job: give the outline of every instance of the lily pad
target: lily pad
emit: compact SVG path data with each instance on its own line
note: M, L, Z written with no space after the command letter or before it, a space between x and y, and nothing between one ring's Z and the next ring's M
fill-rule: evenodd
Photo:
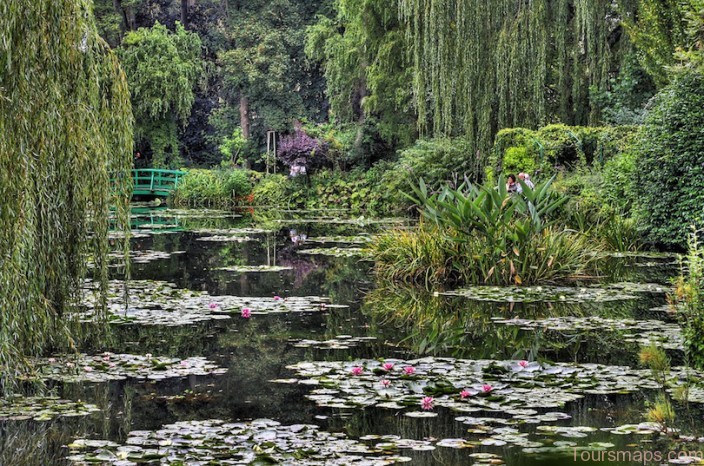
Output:
M68 417L85 416L100 410L96 405L61 399L57 397L25 397L17 395L0 398L0 421L12 421L31 420L39 422L47 421L61 417Z
M205 292L177 288L174 284L160 281L129 281L129 305L126 306L123 289L125 282L113 281L109 282L108 308L111 324L131 324L176 326L217 319L227 319L234 314L239 315L244 307L250 308L251 315L296 312L319 312L333 307L327 298L319 297L293 297L287 298L245 297L224 295L212 296ZM83 320L90 320L93 315L93 305L92 293L87 293L86 309L82 314Z
M349 257L362 256L367 255L362 248L345 248L333 247L331 248L319 248L303 249L296 251L300 254L319 255L337 257Z
M185 359L162 357L157 357L150 355L137 355L105 353L98 356L83 355L36 359L35 366L43 379L71 382L87 381L92 382L103 382L111 380L138 379L158 380L196 375L212 375L225 373L227 369L221 368L202 357L193 357Z
M601 288L541 286L524 287L474 286L463 289L440 293L443 295L464 297L476 301L503 302L516 302L531 303L544 302L567 303L598 302L620 301L624 300L637 299L636 295L617 289Z
M228 423L219 420L187 421L166 425L156 431L134 431L129 434L124 446L106 443L99 447L87 440L79 439L69 445L70 453L68 460L77 465L86 465L98 462L107 465L157 462L161 464L212 464L217 457L217 464L270 464L307 465L319 464L334 465L383 465L410 460L395 453L399 448L418 449L434 448L429 442L400 439L385 439L373 447L348 438L343 434L324 432L314 425L302 425L285 426L273 420L261 419L249 422Z

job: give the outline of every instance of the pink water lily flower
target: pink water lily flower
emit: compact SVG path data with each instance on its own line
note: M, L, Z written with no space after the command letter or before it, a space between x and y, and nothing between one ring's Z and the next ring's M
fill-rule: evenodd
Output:
M94 369L92 367L88 366L84 366L83 368L85 372L92 372Z
M189 365L189 364L186 360L182 360L180 363L180 365L184 367L188 367Z
M116 365L116 363L112 362L111 362L107 365L111 368L114 368Z
M251 310L248 308L243 308L241 311L241 316L244 318L250 318L251 316Z
M460 393L461 400L471 396L473 394L467 390L462 390Z
M387 379L382 379L380 384L386 388L390 387L391 381Z
M219 307L219 304L214 302L212 302L209 304L209 308L211 309L215 309Z
M110 360L110 356L108 355L104 355L106 356L103 356L102 360L106 362Z
M488 393L492 391L494 388L489 384L484 384L482 387L482 389L484 393Z
M404 373L408 375L410 375L414 374L416 370L415 369L413 366L406 366L404 369Z
M434 407L434 401L433 397L424 397L421 401L421 406L423 410L432 410Z
M279 296L277 295L272 298L276 301L279 301L283 299Z
M386 371L390 371L393 369L394 365L395 364L387 362L383 364L382 368Z
M518 363L520 367L525 368L529 365L528 361L522 360Z
M51 363L55 363L56 361L56 359L54 358L48 358L48 362Z
M74 363L70 362L66 362L66 367L68 368L72 368L74 367Z
M358 376L363 374L363 368L359 366L356 366L352 368L351 372L353 375Z

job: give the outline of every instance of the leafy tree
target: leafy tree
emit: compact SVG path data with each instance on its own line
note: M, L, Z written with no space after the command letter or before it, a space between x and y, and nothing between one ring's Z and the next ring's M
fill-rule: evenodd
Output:
M696 71L689 71L677 77L675 81L657 94L654 106L642 128L637 149L637 180L635 184L638 214L641 228L648 242L669 246L685 246L691 225L701 226L704 215L704 134L701 130L704 126L704 75Z
M181 25L177 23L175 32L171 32L164 26L157 22L152 28L141 28L125 36L122 46L118 51L127 75L132 95L133 108L136 120L136 138L140 146L148 145L152 152L152 166L157 167L174 166L180 164L180 152L178 138L178 123L185 124L190 114L195 98L194 89L198 81L203 76L204 67L201 57L201 42L198 36L185 30Z
M105 331L107 326L108 233L110 206L116 206L117 227L129 229L129 204L133 139L129 94L126 81L116 58L97 32L89 0L15 0L0 2L0 171L0 365L0 394L7 394L30 368L28 358L50 351L75 351L86 332ZM89 254L93 256L95 285L98 291L96 326L81 327L77 312L86 278L86 258Z
M327 144L306 134L302 129L297 129L294 134L282 138L277 153L278 158L287 166L292 168L292 174L296 174L302 166L307 174L314 169L324 166L326 162Z
M240 157L247 144L247 139L245 139L242 133L242 129L238 127L233 132L231 136L224 139L223 143L219 147L220 152L225 160L229 160L234 165L242 163Z
M221 140L230 136L235 125L240 127L244 138L253 140L260 144L265 140L267 131L286 132L297 119L304 117L318 117L324 108L320 78L315 68L308 65L303 54L303 33L301 27L322 2L294 2L290 0L255 0L244 2L231 2L228 12L228 43L218 55L221 84L220 93L222 103L211 117L211 124L219 128Z
M398 19L398 0L336 0L334 4L335 15L320 17L317 23L309 27L306 32L306 55L312 60L322 63L327 83L327 93L331 106L331 114L336 121L343 124L350 122L363 123L369 115L373 115L382 138L390 143L409 144L415 136L413 122L416 118L411 101L412 74L407 62L407 45L405 33ZM360 146L365 135L360 127L355 144Z
M117 47L126 33L131 30L136 29L136 13L142 5L144 0L94 0L94 9L98 30L101 36L113 47Z

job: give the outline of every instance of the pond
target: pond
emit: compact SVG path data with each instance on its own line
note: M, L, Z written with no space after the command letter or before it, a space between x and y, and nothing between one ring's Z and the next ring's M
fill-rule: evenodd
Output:
M677 257L665 255L614 255L603 259L602 279L568 287L494 288L477 287L435 293L375 284L363 250L370 237L385 228L407 224L399 219L346 218L343 212L232 213L220 211L139 208L133 211L130 300L125 304L120 268L114 270L110 303L113 330L108 352L39 360L53 397L15 400L0 407L0 465L149 464L390 464L401 461L419 465L452 464L562 465L567 464L659 464L648 454L704 450L695 435L674 441L657 433L657 426L645 422L646 406L655 400L659 384L638 362L640 346L655 343L668 351L675 375L684 381L681 331L665 305L670 278L679 272ZM677 411L678 427L695 434L702 418L703 391L694 386L689 395L693 402ZM86 317L92 312L88 295Z

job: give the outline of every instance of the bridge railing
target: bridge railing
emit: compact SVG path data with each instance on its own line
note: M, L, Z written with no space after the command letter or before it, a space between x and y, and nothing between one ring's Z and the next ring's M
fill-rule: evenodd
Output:
M175 190L178 185L180 178L186 173L176 170L150 169L134 169L132 173L134 185L133 190L135 194L167 194Z

